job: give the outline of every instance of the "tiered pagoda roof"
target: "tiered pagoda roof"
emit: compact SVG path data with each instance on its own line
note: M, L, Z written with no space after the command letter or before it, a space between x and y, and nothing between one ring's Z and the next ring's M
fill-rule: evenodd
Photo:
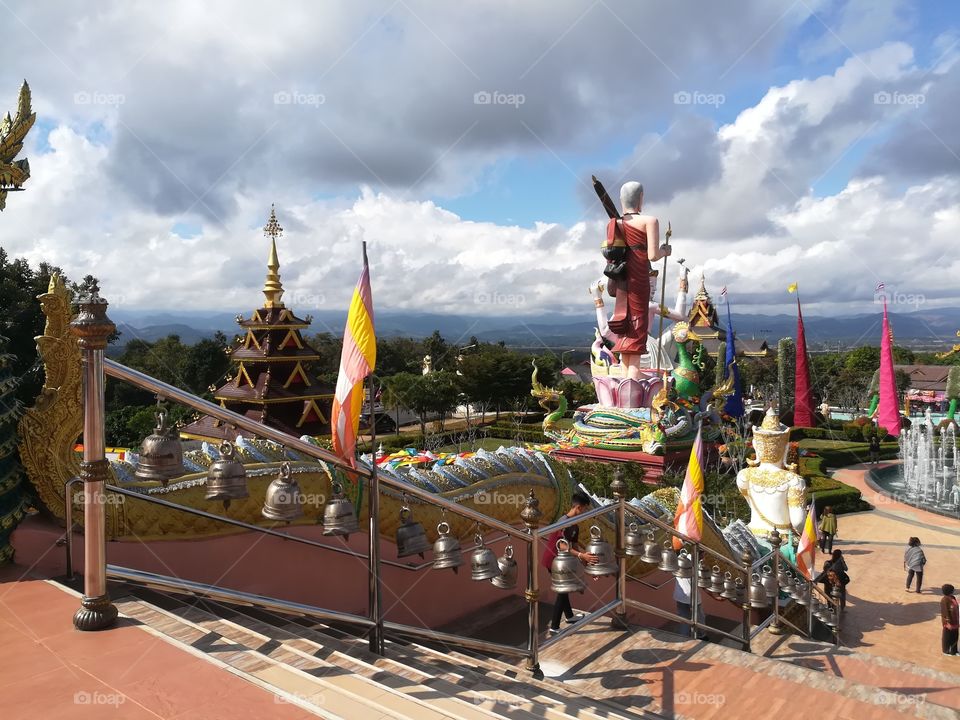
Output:
M702 340L705 351L714 358L718 357L720 343L725 342L727 333L720 325L719 316L710 296L705 287L705 277L701 275L700 286L695 297L694 303L688 315L688 325ZM767 342L761 339L743 339L735 335L737 355L756 357L763 357L767 355L769 350Z
M325 434L329 432L329 417L334 389L321 383L309 370L309 363L320 360L320 354L303 339L301 332L310 326L311 318L301 319L283 304L276 240L283 232L272 208L270 218L264 230L271 243L267 274L263 290L265 301L263 307L254 310L248 319L238 314L237 323L244 332L242 342L230 352L234 368L227 382L215 391L214 396L222 406L257 421L296 436ZM204 417L183 429L182 436L214 440L234 439L242 431L209 417Z

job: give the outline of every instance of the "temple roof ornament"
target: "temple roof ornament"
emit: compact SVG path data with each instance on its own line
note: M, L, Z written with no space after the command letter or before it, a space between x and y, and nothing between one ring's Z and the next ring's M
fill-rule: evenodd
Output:
M690 311L688 318L688 325L702 338L716 339L720 337L719 322L718 314L710 296L705 287L705 278L701 273L700 285L695 297L693 306Z
M19 92L16 116L12 118L8 111L0 121L0 211L4 210L8 192L23 190L22 185L31 176L28 159L15 159L22 149L26 135L32 127L36 118L36 113L32 111L30 89L25 79Z
M264 228L264 236L271 238L271 247L267 265L268 270L263 290L266 300L264 307L269 308L280 308L284 307L282 300L283 290L279 274L279 262L276 245L276 239L282 235L283 230L276 217L274 204L272 205L269 219Z

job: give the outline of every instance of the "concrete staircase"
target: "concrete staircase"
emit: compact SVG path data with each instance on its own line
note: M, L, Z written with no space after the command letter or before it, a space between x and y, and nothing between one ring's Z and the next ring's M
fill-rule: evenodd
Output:
M277 702L291 702L322 717L487 720L494 718L537 720L722 717L733 711L749 716L867 718L923 717L932 720L960 718L960 658L956 674L925 669L893 659L788 635L775 636L765 631L753 641L753 654L715 643L691 641L663 631L613 629L607 620L596 621L550 647L540 658L546 677L536 680L517 661L485 657L475 653L405 641L386 641L386 658L369 653L366 640L346 630L301 617L291 618L255 608L229 606L123 585L127 593L116 602L122 614L151 627L173 642L276 694Z
M365 639L332 627L304 619L294 620L258 609L229 607L137 588L126 588L130 592L116 601L120 613L163 634L167 640L203 655L226 669L276 694L278 703L291 702L324 718L363 719L369 718L485 720L504 718L523 720L622 720L658 717L653 713L628 709L581 695L577 690L548 679L534 681L528 673L503 662L412 643L386 641L386 658L369 653Z

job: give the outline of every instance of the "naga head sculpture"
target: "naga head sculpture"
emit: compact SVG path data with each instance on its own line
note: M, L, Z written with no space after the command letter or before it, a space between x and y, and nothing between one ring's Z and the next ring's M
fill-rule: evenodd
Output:
M785 463L789 440L790 428L780 423L778 413L771 407L767 412L760 427L753 426L753 444L757 458L750 464L769 463L783 467Z

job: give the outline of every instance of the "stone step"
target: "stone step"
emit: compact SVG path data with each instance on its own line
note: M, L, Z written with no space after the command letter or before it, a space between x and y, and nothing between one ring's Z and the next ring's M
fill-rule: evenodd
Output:
M532 712L535 718L581 718L585 720L642 718L655 718L651 713L634 714L624 713L623 709L592 698L585 698L574 690L554 687L547 683L539 686L525 670L514 677L485 674L481 662L471 660L468 664L427 647L405 642L386 641L386 659L370 654L371 661L379 667L384 663L398 663L410 671L419 673L425 684L443 683L443 687L463 693L478 693L508 707L510 717L525 717L525 713ZM275 615L273 623L287 623L280 628L292 635L337 648L343 653L357 656L368 652L366 639L307 619L295 622ZM473 701L482 702L481 698L475 696Z
M435 717L429 713L442 712L442 716L464 720L486 720L503 717L499 711L513 708L509 698L496 697L489 693L475 692L459 697L462 693L459 688L442 686L430 676L416 671L395 661L374 655L367 648L345 646L331 638L324 637L322 642L307 638L295 632L263 622L233 609L216 608L230 614L232 619L225 619L195 607L182 610L183 616L200 625L236 641L269 653L270 657L289 663L316 664L386 687L424 705L423 718Z
M351 720L355 718L392 718L398 720L418 720L422 718L437 720L454 717L432 709L376 683L344 672L334 666L317 661L302 664L306 669L288 664L182 617L133 597L128 597L115 602L122 615L139 621L196 652L200 652L248 680L275 693L281 702L292 702L325 718Z
M789 636L771 636L766 642L761 654L765 657L799 666L861 684L887 690L898 695L916 696L923 695L926 702L960 710L960 658L957 659L957 673L948 673L865 651ZM894 681L902 690L895 689ZM908 694L903 688L910 689Z
M548 650L547 657L565 666L564 681L574 683L581 692L596 692L620 701L640 678L657 678L658 673L668 674L673 695L665 697L669 687L665 677L660 687L661 699L652 709L668 714L678 709L698 717L711 717L717 706L728 706L733 703L746 711L748 702L759 711L764 707L764 694L758 690L765 687L769 695L766 705L770 714L778 714L778 709L795 711L807 704L814 713L829 703L844 717L899 717L910 715L935 720L957 720L955 708L939 705L930 693L939 689L927 683L917 686L912 682L874 685L851 678L838 677L795 664L722 646L678 637L670 633L640 629L625 633L594 623L589 629L590 640L576 645L577 638L566 638ZM712 707L672 707L668 704L681 696ZM607 684L599 688L594 678L603 676ZM622 686L617 684L616 670L622 675Z

